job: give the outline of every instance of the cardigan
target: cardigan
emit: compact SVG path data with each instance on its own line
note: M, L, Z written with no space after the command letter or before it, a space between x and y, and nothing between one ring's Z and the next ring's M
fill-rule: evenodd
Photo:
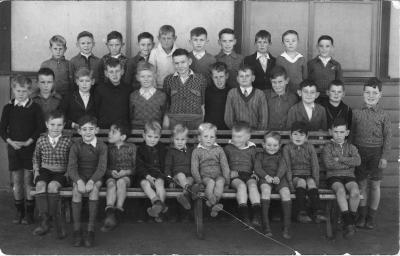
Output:
M54 85L54 89L55 91L63 96L69 93L70 93L71 89L71 77L70 64L68 60L63 56L62 57L57 59L53 57L48 60L44 61L41 65L41 68L49 68L53 71L55 76Z
M341 101L337 107L333 105L329 102L329 98L325 98L327 99L322 99L321 104L325 109L326 110L327 124L327 128L329 129L331 128L334 121L335 120L340 118L346 121L347 122L347 126L350 130L352 122L352 109L342 101Z
M253 54L245 57L243 61L243 63L252 67L254 73L255 79L253 83L253 87L260 89L260 90L271 89L270 73L273 68L276 64L276 59L270 53L269 55L270 59L267 59L267 66L266 71L264 71L260 62L257 58L257 51Z
M114 144L108 144L108 154L106 174L108 176L112 176L112 171L114 170L118 171L125 170L130 170L131 174L129 175L134 175L135 171L136 161L136 151L137 153L136 146L132 143L123 143L119 148Z
M279 177L277 178L281 179L284 177L287 172L287 166L281 151L279 151L276 153L272 155L263 150L262 152L258 152L255 157L255 160L254 171L260 179L265 179L266 175L268 175L272 177Z
M322 130L327 130L327 121L325 108L320 105L316 103L315 102L314 108L312 112L312 116L310 121L308 117L303 102L301 101L291 107L288 112L287 125L286 125L289 130L290 128L294 122L298 121L302 121L308 124L308 126L309 130L313 131Z
M268 111L269 109L268 118L269 116L268 125L268 130L285 130L291 128L287 126L288 111L291 107L299 101L296 95L292 93L288 90L282 95L278 95L272 89L268 89L264 91L268 105Z
M221 89L218 88L213 84L206 88L205 93L205 111L204 122L208 122L216 125L219 130L228 130L228 128L224 121L225 107L228 93L230 88L226 86L225 88Z
M90 92L88 104L87 104L86 108L81 96L77 89L62 99L60 106L61 112L62 110L66 117L66 128L71 128L72 122L77 123L80 118L85 115L97 116L94 95Z
M163 85L164 79L169 75L175 72L175 68L173 63L172 56L173 52L177 49L176 45L174 43L172 50L167 54L160 43L156 46L158 47L153 48L150 54L148 61L153 65L154 65L156 72L156 79L157 87L162 89Z
M325 67L322 62L318 56L311 60L307 63L308 75L308 79L312 80L316 83L318 92L320 92L321 96L325 96L330 84L334 80L339 80L343 81L343 76L341 67L340 63L331 58Z

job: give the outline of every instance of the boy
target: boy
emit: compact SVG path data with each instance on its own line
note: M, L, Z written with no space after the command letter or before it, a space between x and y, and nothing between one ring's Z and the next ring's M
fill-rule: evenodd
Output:
M129 102L131 129L143 129L145 123L149 120L155 120L161 124L167 107L167 97L165 93L155 87L155 70L153 65L147 62L142 62L138 64L137 71L136 79L140 84L140 89L132 92L130 96Z
M124 75L126 72L126 63L128 59L125 55L121 53L121 51L124 45L123 38L122 34L120 32L116 31L111 31L107 36L107 40L106 45L109 51L109 53L105 55L101 58L98 66L99 82L101 83L106 82L105 71L104 73L106 63L107 63L110 58L118 59L124 71Z
M236 44L235 31L229 28L225 28L220 31L218 35L218 42L221 47L221 52L215 56L217 62L223 62L227 65L229 74L228 80L228 84L233 88L238 87L238 83L236 79L238 72L239 67L243 61L243 56L239 54L234 51L234 47Z
M80 51L77 55L70 60L70 81L74 81L74 77L75 73L79 68L84 67L88 68L89 70L93 71L93 76L96 83L101 82L99 79L98 66L100 63L100 59L94 55L93 55L92 51L95 44L93 34L87 31L83 31L78 34L77 39L77 44L76 44Z
M54 73L51 69L47 68L40 68L37 74L39 90L32 95L32 100L38 104L41 108L43 112L43 116L45 116L49 113L59 108L62 99L61 95L54 91L54 83L55 77Z
M192 60L190 67L195 73L200 73L204 75L210 83L210 72L211 72L210 68L216 61L215 57L207 52L206 53L205 47L209 41L207 38L208 35L206 29L202 27L196 27L190 31L190 44L192 45L193 51L188 55Z
M46 125L48 132L42 135L38 138L33 156L33 168L35 175L36 191L35 198L41 220L40 226L33 231L33 235L45 235L49 230L49 217L52 217L55 224L57 237L62 240L66 235L65 227L61 215L59 189L65 186L67 182L65 174L66 173L70 148L72 144L71 136L67 136L62 133L65 123L65 118L63 113L58 111L52 111L47 116L46 121Z
M64 55L66 50L67 50L65 38L60 35L54 35L49 41L50 45L51 57L50 59L45 61L41 64L41 68L48 68L52 70L55 75L54 84L54 88L56 92L63 96L67 94L71 91L70 68L70 63L66 59Z
M272 131L265 134L264 136L263 151L257 153L255 163L254 171L259 180L261 195L261 200L263 223L263 231L265 235L272 236L269 220L269 214L270 200L272 191L279 192L281 199L281 203L283 214L283 230L282 234L285 239L290 239L291 237L290 233L291 215L291 206L292 206L289 187L286 175L287 175L287 166L285 162L280 149L281 141L280 133Z
M328 89L326 93L328 97L321 101L321 105L325 108L326 112L327 122L327 127L332 127L334 120L340 118L345 120L349 128L351 127L352 119L352 109L342 101L345 95L345 90L343 81L337 80L333 80L330 84Z
M371 229L375 228L375 217L380 201L380 185L382 178L382 172L387 166L387 161L391 146L391 142L392 134L390 116L378 105L379 101L382 96L382 82L375 77L368 80L364 85L364 106L360 109L354 110L353 115L353 119L351 132L353 133L353 143L358 149L361 159L361 165L357 167L355 173L363 198L360 202L359 211L359 217L357 221L357 227Z
M122 78L124 70L119 60L111 57L105 64L105 74L107 81L96 88L95 95L95 107L98 119L98 124L101 129L106 129L110 127L113 122L118 121L124 122L125 124L129 124L129 98L132 91L132 87L123 83Z
M181 123L188 127L191 130L195 129L203 122L204 114L204 97L205 89L207 86L207 79L201 74L195 73L189 68L192 61L187 50L179 48L172 55L174 65L176 69L175 73L167 76L164 81L164 90L167 95L169 103L169 108L166 115L165 122L165 127L174 127L176 123Z
M101 141L97 139L96 135L99 131L96 118L91 116L84 116L77 121L79 126L78 133L83 137L73 144L70 150L67 172L69 178L73 181L72 200L73 234L73 246L77 247L82 245L81 217L82 205L82 198L84 194L88 194L88 212L89 216L87 229L87 233L84 238L84 245L87 247L92 247L94 242L94 231L98 208L99 193L102 183L102 179L107 167L107 146Z
M44 122L41 108L29 98L32 84L31 79L19 75L11 79L11 86L14 97L3 109L0 122L0 135L4 141L8 144L7 147L9 168L12 178L14 202L17 210L16 216L12 223L19 224L32 224L34 215L34 202L33 198L30 194L33 179L32 170L32 158L35 146L35 142L44 128ZM24 197L26 200L26 204L24 204Z
M228 130L224 120L226 100L230 87L227 83L228 77L229 76L227 66L224 62L215 62L211 67L211 72L212 84L206 88L205 93L205 112L204 121L211 123L217 126L217 129L224 130Z
M324 108L314 101L317 99L320 93L318 92L314 81L308 80L306 79L300 83L299 87L298 94L301 98L301 101L291 107L288 112L286 128L292 127L293 122L300 121L305 122L308 126L309 130L315 131L320 130L327 130L327 123L326 112Z
M360 193L354 173L355 167L360 165L361 159L356 147L346 141L346 136L348 136L349 132L346 121L340 118L334 120L332 125L329 131L333 138L333 139L324 146L322 154L322 158L327 170L326 176L327 178L328 187L335 191L337 200L342 216L344 223L344 227L343 234L346 239L354 235L355 231L354 225L358 207L360 200ZM346 189L349 193L349 202L347 202L346 195Z
M318 38L317 47L319 55L307 63L308 75L308 79L315 81L317 90L321 95L319 101L321 101L325 98L327 98L326 92L332 80L339 80L343 81L343 76L341 67L340 63L332 58L334 43L333 38L328 35L323 35Z
M305 122L297 121L292 124L290 134L290 143L283 148L283 156L287 166L287 175L290 189L295 191L297 207L298 211L297 220L302 223L308 223L312 221L308 215L306 209L306 193L310 200L314 220L317 224L327 219L323 215L320 206L318 187L319 181L319 165L317 155L313 145L307 142L308 130L307 124Z
M126 85L131 85L134 89L135 90L140 88L140 83L136 80L137 68L138 64L141 62L147 62L149 58L150 53L154 46L154 39L153 35L148 32L142 32L137 36L138 41L139 51L135 57L128 59L127 63L126 72L124 77L124 81Z
M251 86L255 78L251 67L242 64L238 70L237 81L240 87L231 89L228 94L226 103L224 119L226 124L229 128L232 128L234 123L240 121L244 121L250 124L251 128L257 130L265 130L268 126L268 105L264 93L258 89Z
M269 47L271 43L271 34L265 30L261 30L256 33L255 38L256 53L255 53L244 58L243 63L251 67L254 71L255 79L253 82L253 87L262 90L271 89L270 73L272 69L275 65L276 59L269 52Z
M198 129L199 133L198 137L199 141L198 146L193 150L191 164L191 172L196 184L203 184L205 187L205 195L207 199L206 204L211 210L210 214L212 217L216 217L219 211L223 210L223 204L218 203L221 198L224 189L224 185L230 183L230 171L226 156L223 150L219 145L215 143L217 127L210 123L201 123Z
M175 29L170 25L164 25L160 27L159 32L158 38L159 42L158 46L151 51L148 61L155 67L156 71L156 78L157 88L163 88L164 78L170 74L174 73L175 69L172 59L172 54L175 52L176 48L175 42L177 38L175 33Z
M62 99L61 103L60 108L66 116L66 128L78 129L78 120L85 115L96 116L95 102L93 93L92 92L92 87L94 84L93 71L92 71L85 67L80 67L75 74L75 82L78 86L78 90L75 90L71 93Z
M268 130L279 130L281 131L286 129L288 113L289 109L295 104L296 104L298 100L297 96L290 92L287 88L289 81L290 81L286 71L283 67L279 66L275 66L270 72L270 77L272 88L265 90L269 113L268 114L269 119L268 122Z
M224 151L228 161L230 172L231 185L236 191L236 198L238 205L239 218L246 223L250 222L249 219L249 210L247 204L248 198L250 199L253 216L251 221L252 225L259 227L261 224L261 216L260 195L258 191L256 178L252 177L254 169L256 150L256 145L250 141L251 129L248 123L242 122L237 122L232 128L232 139L229 144L224 147Z
M129 133L128 127L121 123L115 122L110 128L108 135L108 152L107 167L105 177L105 183L107 188L106 201L106 209L105 207L106 217L103 226L100 231L107 232L113 229L121 220L124 210L124 204L126 197L126 189L131 185L131 176L135 173L136 150L136 146L133 144L125 142Z
M147 212L150 216L155 218L156 222L162 222L162 214L167 212L168 208L165 204L166 194L164 185L165 183L165 161L166 149L164 145L159 142L161 135L161 125L156 121L148 121L145 125L143 134L144 142L138 147L136 159L136 166L138 175L140 179L140 185L147 197L150 199L152 206L147 209Z

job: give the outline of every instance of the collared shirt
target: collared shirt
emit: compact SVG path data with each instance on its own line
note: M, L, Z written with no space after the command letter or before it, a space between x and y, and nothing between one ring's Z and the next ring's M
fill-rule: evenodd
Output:
M193 51L193 56L194 54L195 58L199 60L200 59L204 56L206 52L205 51L199 52L197 52Z
M289 128L286 125L288 116L288 112L290 108L298 102L298 99L296 95L292 93L287 90L284 94L278 95L273 89L269 89L264 91L267 101L269 114L268 115L269 118L268 123L268 129L273 130L284 130Z
M314 102L311 106L304 104L303 104L306 111L307 115L309 119L310 120L311 120L313 112L315 106Z
M179 76L179 77L182 82L183 85L186 81L187 81L190 76L194 75L194 72L190 69L189 68L189 73L187 77L185 78L181 76L180 76L178 72L175 72L173 76Z
M51 145L53 148L56 147L57 144L59 140L62 135L61 134L56 137L52 137L49 135L48 134L49 141Z
M168 53L167 54L163 48L162 48L161 44L157 44L159 45L151 51L148 62L155 66L156 72L156 78L157 86L158 88L162 88L165 77L170 74L174 73L175 69L172 59L172 55L173 53L176 49L176 45L173 46L172 50Z
M262 54L258 52L257 51L257 55L256 59L259 60L260 63L264 71L264 73L267 69L268 58L269 60L270 58L268 53L264 54Z
M95 149L97 144L97 139L96 136L93 140L88 143L88 142L83 141L85 144L92 145Z
M118 54L114 56L109 55L111 56L110 57L117 59L121 56L121 53Z
M92 54L85 54L81 52L80 54L87 59L89 59L90 56L92 56Z
M325 67L326 67L328 63L331 59L331 57L325 58L324 58L320 56L318 56L320 60L321 60Z
M288 55L286 51L282 53L281 56L285 58L285 59L291 63L294 63L299 59L305 56L303 56L303 55L297 52L296 51L296 56L293 58Z
M156 91L157 90L153 87L147 89L141 88L140 87L139 92L141 96L147 100L151 98L153 96Z
M253 89L253 87L245 87L247 88L240 86L241 91L243 94L244 95L247 97L249 95L250 95Z
M14 104L14 106L20 106L25 107L29 100L29 98L27 98L27 99L23 101L19 101L15 99Z
M209 148L207 148L200 143L199 143L197 147L200 148L208 150L211 149L216 146L220 146L216 143L215 143Z
M79 93L81 97L85 107L86 109L89 101L90 95L90 94L89 92L85 93L82 93L80 90Z
M251 147L256 147L256 144L250 141L248 141L244 147L238 149L247 149ZM233 145L235 146L232 141L233 140L229 140L228 143Z

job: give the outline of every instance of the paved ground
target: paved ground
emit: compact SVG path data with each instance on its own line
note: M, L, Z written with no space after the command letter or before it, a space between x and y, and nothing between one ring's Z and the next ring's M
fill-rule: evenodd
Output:
M195 236L193 223L137 223L129 221L110 233L106 234L100 232L96 232L96 246L89 249L71 247L71 236L63 240L57 240L50 234L43 237L36 237L30 234L34 226L24 226L10 224L14 213L12 205L11 194L6 192L0 192L1 205L0 210L0 247L3 253L8 254L265 254L292 254L293 252L249 230L246 230L236 222L228 221L221 223L214 221L205 223L206 240L198 240ZM272 227L277 239L286 243L302 254L397 254L399 250L399 195L397 190L385 190L379 214L379 222L375 231L359 230L353 239L345 240L339 235L335 241L327 241L324 236L324 225L311 224L305 225L294 223L293 228L293 237L289 242L283 241L280 235L280 223L274 223Z

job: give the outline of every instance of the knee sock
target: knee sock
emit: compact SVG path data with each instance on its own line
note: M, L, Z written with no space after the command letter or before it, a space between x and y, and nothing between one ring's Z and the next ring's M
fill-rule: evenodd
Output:
M291 212L292 204L291 200L287 201L282 201L281 203L283 214L283 225L286 229L287 228L290 226L291 222Z
M374 220L376 215L376 213L377 211L371 208L368 208L368 215L367 215L370 220Z
M296 201L296 205L299 212L303 212L306 211L306 204L305 206L306 200L306 189L299 187L295 189Z
M246 220L247 217L248 219L248 208L247 204L240 204L238 207L239 214L239 218L242 220Z
M94 228L97 215L98 207L98 200L89 200L89 204L88 202L89 208L89 216L88 227L88 231L94 231Z
M367 206L360 206L358 207L358 211L359 219L361 220L365 220L365 219L367 215L367 210L368 212Z
M352 217L349 211L343 211L342 214L343 219L344 223L345 226L352 225Z
M354 225L356 222L357 212L350 211L350 214L352 219L352 223L350 224Z
M21 214L22 215L26 214L25 213L25 212L24 208L25 210L24 201L23 199L21 200L14 200L14 202L17 212Z
M45 215L49 213L49 208L48 195L45 191L44 193L40 193L35 195L36 200L39 213L39 216L43 217Z
M318 189L314 188L307 191L308 197L310 198L311 206L314 215L315 214L321 209L320 207L320 203Z
M269 212L270 200L263 199L261 200L262 212L262 217L263 227L269 229Z
M252 204L253 218L260 218L261 216L261 205L258 203L254 203L256 204Z
M58 216L59 210L59 198L60 198L58 193L48 193L48 200L49 214L54 217L53 218Z
M72 207L73 225L73 230L75 231L79 231L81 227L81 216L82 202L72 202Z
M29 222L33 222L35 206L35 200L31 199L33 200L26 200L25 204L26 208L26 213L28 223Z

